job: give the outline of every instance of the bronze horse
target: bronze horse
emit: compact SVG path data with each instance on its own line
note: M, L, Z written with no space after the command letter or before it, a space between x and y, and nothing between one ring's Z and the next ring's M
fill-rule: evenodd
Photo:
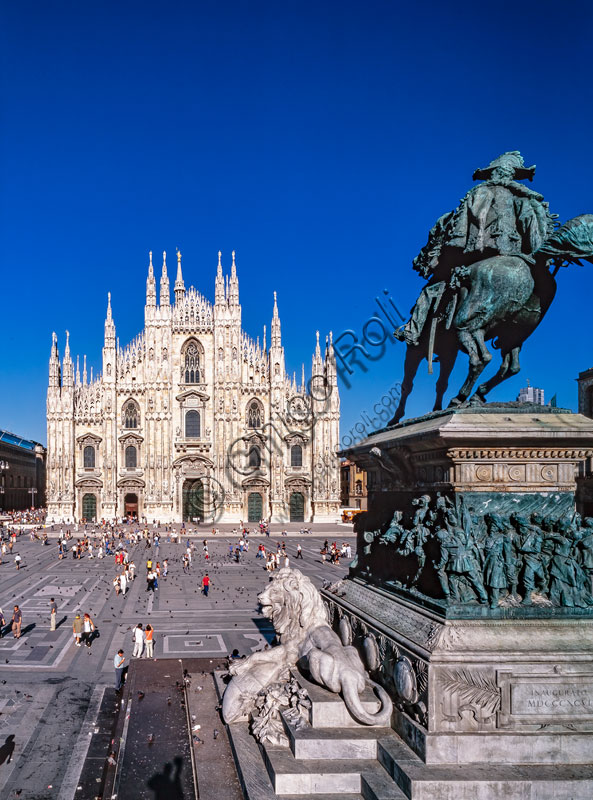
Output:
M593 263L593 214L585 214L571 219L555 232L530 259L519 256L500 255L487 258L459 270L460 286L454 313L447 324L443 315L432 314L416 345L407 345L400 403L390 424L398 423L404 415L407 398L412 391L414 379L420 364L426 357L431 363L433 350L438 355L440 367L434 410L441 410L443 397L459 350L469 355L469 370L465 381L449 406L460 405L466 401L480 375L493 357L485 343L493 340L494 347L500 349L503 362L496 374L477 388L474 397L482 402L493 387L520 371L519 355L522 345L543 319L556 294L555 276L560 267L584 259Z

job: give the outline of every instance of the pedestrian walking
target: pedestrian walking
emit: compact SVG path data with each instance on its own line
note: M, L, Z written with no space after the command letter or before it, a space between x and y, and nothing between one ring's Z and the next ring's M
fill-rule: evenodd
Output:
M141 657L143 651L144 643L144 635L142 623L138 623L137 627L134 630L133 636L134 640L134 646L132 656L135 657Z
M115 680L115 691L118 692L121 690L123 681L123 675L125 666L125 662L124 651L120 648L114 658Z
M20 569L21 559L22 561L20 554L17 553L15 556L15 563L17 571Z
M50 631L56 631L57 605L53 596L50 600Z
M19 639L21 635L22 615L21 608L15 604L12 619L12 629L14 638Z
M208 573L206 573L203 578L202 581L203 592L206 597L208 597L210 585L211 583Z
M83 622L80 614L77 614L73 622L73 634L75 641L76 646L81 646L81 639L83 628Z
M145 658L153 658L153 644L154 630L150 624L147 624L144 634L145 634Z
M95 626L93 621L88 613L85 613L83 620L83 629L81 637L81 641L84 642L87 648L91 647L93 635L95 630Z
M296 559L301 558L299 559L303 559L302 552L302 548L300 544L301 543L297 544L297 548Z
M4 633L4 629L6 625L6 620L3 613L2 608L0 608L0 639L3 637Z

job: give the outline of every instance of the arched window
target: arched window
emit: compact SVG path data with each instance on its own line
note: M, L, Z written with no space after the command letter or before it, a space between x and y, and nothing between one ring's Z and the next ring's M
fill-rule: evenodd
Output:
M360 480L356 480L355 485L355 494L358 495L362 495L362 481Z
M139 427L140 419L140 410L138 405L134 400L130 399L124 405L122 411L123 422L124 428L135 429Z
M194 410L188 410L185 415L185 434L186 438L200 438L200 415L198 411Z
M88 445L84 447L83 456L84 468L95 468L95 449L93 445Z
M291 447L290 456L291 454L291 467L302 467L302 446L297 444L296 444Z
M249 404L247 408L247 428L258 428L262 427L263 421L263 411L260 403L254 399Z
M201 358L202 354L200 344L195 340L190 340L184 347L182 354L182 381L187 384L201 383Z
M298 444L294 444L290 449L290 467L303 467L303 448Z
M248 467L253 468L259 468L261 465L261 455L259 447L254 445L250 449L248 453Z
M125 464L126 468L137 468L137 448L133 445L128 445L125 449Z

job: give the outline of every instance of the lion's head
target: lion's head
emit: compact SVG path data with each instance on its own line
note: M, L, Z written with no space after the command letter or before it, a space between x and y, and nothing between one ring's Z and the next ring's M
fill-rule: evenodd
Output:
M277 633L281 638L282 643L291 643L302 640L311 629L328 623L327 612L320 595L309 578L303 575L298 569L282 568L258 598L261 605L263 614L271 620Z

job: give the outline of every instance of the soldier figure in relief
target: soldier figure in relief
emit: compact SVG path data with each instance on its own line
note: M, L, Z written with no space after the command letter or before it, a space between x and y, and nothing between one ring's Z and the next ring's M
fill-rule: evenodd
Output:
M500 591L506 589L511 585L510 595L516 594L516 565L513 557L511 539L508 533L508 527L505 521L500 515L492 514L487 514L485 520L488 527L488 534L484 543L484 583L488 590L491 608L496 608L499 603Z

